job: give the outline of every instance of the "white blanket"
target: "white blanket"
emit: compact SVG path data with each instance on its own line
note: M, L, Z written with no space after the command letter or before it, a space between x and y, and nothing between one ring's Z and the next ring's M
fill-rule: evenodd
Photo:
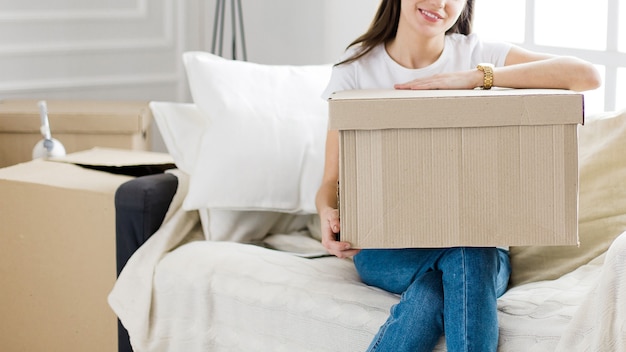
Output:
M308 259L256 246L233 243L204 241L197 213L184 211L180 208L186 185L182 182L161 228L132 257L122 272L109 297L109 303L128 330L134 351L363 351L387 316L390 307L398 300L398 296L361 284L351 261L334 258ZM626 235L622 235L607 254L605 266L603 256L556 280L523 285L510 290L499 300L500 338L500 351L550 351L561 350L610 351L625 350L626 296L624 262L626 255ZM436 350L445 351L443 338Z
M178 169L171 172L178 176L179 181L177 191L171 203L162 225L158 231L141 247L131 257L120 274L116 283L108 298L109 304L120 319L125 327L129 332L131 339L141 341L149 339L150 331L152 324L150 320L154 271L158 263L168 252L185 243L194 239L200 239L204 237L202 231L198 213L184 211L181 206L188 189L187 179ZM134 349L138 351L144 350L139 343Z
M599 274L599 282L585 298L563 335L558 346L557 351L563 352L574 351L626 351L626 232L615 240L607 252L605 262Z

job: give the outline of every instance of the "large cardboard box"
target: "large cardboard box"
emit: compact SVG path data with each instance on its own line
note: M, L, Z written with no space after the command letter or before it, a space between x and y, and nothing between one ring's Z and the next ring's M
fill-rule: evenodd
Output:
M47 102L50 126L53 138L58 139L64 146L67 153L71 153L90 149L94 147L105 147L138 150L151 150L151 138L150 127L153 117L146 101L91 101L51 100ZM43 138L40 132L41 122L37 100L6 100L0 102L0 168L31 160L34 145Z
M340 158L339 190L341 225L341 238L360 248L550 245L578 245L578 174L577 129L583 122L583 95L563 90L526 90L502 89L498 90L428 91L368 90L338 92L330 98L330 128L339 130Z
M100 171L78 166L73 162L100 167L111 166L118 170L122 167L142 164L168 165L172 159L166 154L108 149L96 149L67 156L69 159L56 162L41 159L0 169L0 317L0 351L97 351L108 352L117 350L117 318L106 302L116 278L114 194L118 187L133 177Z

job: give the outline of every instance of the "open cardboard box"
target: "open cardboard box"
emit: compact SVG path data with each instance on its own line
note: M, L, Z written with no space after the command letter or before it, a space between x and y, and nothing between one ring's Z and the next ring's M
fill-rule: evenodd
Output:
M341 238L359 248L552 245L578 245L578 165L577 128L583 121L583 94L560 90L495 89L491 90L432 91L366 90L344 91L333 94L329 103L329 128L339 130L340 156L340 214L342 223Z
M97 147L139 150L151 150L151 133L152 115L147 101L107 101L73 100L51 100L47 101L49 120L52 136L63 144L68 154ZM31 160L33 147L43 138L40 131L41 121L36 100L25 99L0 101L0 168Z
M119 186L134 177L123 174L123 170L135 171L141 168L151 171L173 167L173 161L168 154L113 149L98 148L68 155L55 161L40 159L0 169L0 296L0 315L1 349L8 351L113 351L117 349L117 320L107 303L107 297L116 279L114 194ZM100 171L93 168L110 168L114 173Z

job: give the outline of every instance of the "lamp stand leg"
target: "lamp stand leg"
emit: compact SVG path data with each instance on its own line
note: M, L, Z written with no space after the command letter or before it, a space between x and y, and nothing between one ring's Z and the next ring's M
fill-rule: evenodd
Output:
M233 59L237 59L237 31L241 39L241 45L243 60L247 62L247 57L243 19L241 0L231 0L232 48L231 46ZM211 52L220 56L222 56L223 41L226 0L216 0L213 29ZM239 25L237 29L237 24Z

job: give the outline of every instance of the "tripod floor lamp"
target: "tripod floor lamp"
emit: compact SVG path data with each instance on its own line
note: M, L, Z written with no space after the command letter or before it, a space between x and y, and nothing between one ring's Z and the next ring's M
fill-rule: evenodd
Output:
M230 0L231 26L231 33L232 31L231 42L232 58L237 60L238 52L238 47L237 40L239 36L241 42L240 44L243 60L247 62L247 57L245 39L241 0ZM214 21L211 53L221 56L223 51L225 17L227 0L216 0L216 7Z

